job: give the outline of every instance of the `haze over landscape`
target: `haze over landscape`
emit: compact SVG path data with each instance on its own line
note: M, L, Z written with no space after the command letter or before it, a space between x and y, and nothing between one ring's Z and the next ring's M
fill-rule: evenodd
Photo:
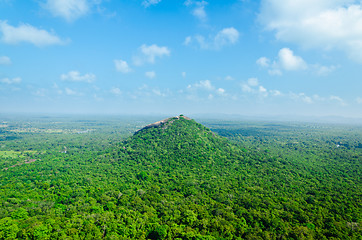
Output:
M360 1L348 0L270 0L252 1L248 0L206 1L133 0L129 1L93 0L50 0L30 1L0 0L0 113L76 113L109 114L176 114L215 113L250 115L332 116L362 118L362 82L360 78L362 74L362 11Z

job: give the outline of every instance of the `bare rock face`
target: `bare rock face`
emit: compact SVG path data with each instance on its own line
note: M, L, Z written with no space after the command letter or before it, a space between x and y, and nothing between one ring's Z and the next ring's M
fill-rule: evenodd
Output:
M150 128L154 128L161 127L165 128L169 125L173 123L173 122L182 118L186 120L191 120L191 118L181 115L179 116L172 117L165 119L161 120L151 124L146 125L146 126L141 129L138 130L134 133L136 134L143 130Z

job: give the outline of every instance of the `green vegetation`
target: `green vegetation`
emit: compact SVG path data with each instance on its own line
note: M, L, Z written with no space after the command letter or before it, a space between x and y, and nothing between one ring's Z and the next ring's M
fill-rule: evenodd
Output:
M361 195L362 128L357 126L247 122L205 121L203 125L183 117L169 119L161 125L144 129L131 136L133 132L148 124L147 119L139 121L129 118L117 118L85 120L58 117L25 119L13 118L3 119L7 126L0 129L0 198L0 239L257 239L361 239ZM40 131L30 131L26 129L43 129Z

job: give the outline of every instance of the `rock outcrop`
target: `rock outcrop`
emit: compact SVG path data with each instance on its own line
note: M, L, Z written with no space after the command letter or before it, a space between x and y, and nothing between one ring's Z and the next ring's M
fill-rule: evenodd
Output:
M134 133L136 134L143 130L150 128L154 128L161 127L165 128L169 125L173 123L176 120L180 120L178 119L182 118L186 120L191 120L191 118L181 115L179 116L172 117L165 119L161 120L151 124L146 125L146 126L141 129L138 130Z

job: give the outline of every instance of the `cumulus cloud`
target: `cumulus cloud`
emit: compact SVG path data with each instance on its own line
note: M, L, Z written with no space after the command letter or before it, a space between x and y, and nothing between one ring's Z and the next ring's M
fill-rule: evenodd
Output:
M149 72L145 72L145 76L148 78L152 79L156 77L156 73L153 71L147 71Z
M259 58L256 62L257 64L263 67L269 67L270 65L270 61L269 59L265 57L263 57Z
M68 95L74 95L72 96L77 95L79 94L75 91L69 88L65 88L65 93Z
M260 84L258 79L256 78L250 78L246 81L242 82L240 86L243 93L255 95L262 99L268 97L268 96L272 96L276 97L279 96L283 96L283 94L278 90L269 90Z
M153 6L151 5L156 5L162 1L160 0L144 0L142 3L143 6L147 8L148 7Z
M272 62L271 61L271 60L265 57L261 57L255 62L260 66L268 69L270 75L282 75L283 70L287 71L291 71L306 70L308 67L307 63L299 56L295 55L293 51L288 48L283 48L279 51L277 59Z
M223 97L227 97L228 95L225 89L223 88L217 88L212 84L210 80L201 80L201 81L188 85L186 91L188 100L192 100L209 99L209 100L214 99L215 96Z
M200 21L205 22L207 19L207 14L205 10L205 6L209 3L205 1L198 1L186 0L184 4L189 7L193 7L192 12L191 10L192 15L199 19Z
M257 87L259 86L259 82L257 78L249 78L247 81L242 83L241 86L243 92L248 93L256 93L257 91L258 90L253 87Z
M114 62L116 70L122 73L127 73L132 71L132 70L129 66L127 62L120 59L118 60L114 60Z
M149 63L155 63L156 58L161 58L164 56L169 56L171 52L167 47L163 46L162 47L158 46L155 44L148 46L144 44L139 48L139 55L135 56L134 56L133 60L135 65L141 65L146 62Z
M306 95L305 93L297 93L299 94L294 93L290 93L289 96L292 99L297 101L301 101L308 104L312 104L313 102L312 98L311 97Z
M187 89L193 90L200 89L210 91L214 90L215 88L211 83L209 80L202 80L192 85L188 85Z
M89 73L82 75L77 71L71 71L69 72L60 76L61 80L65 81L76 82L82 82L91 83L95 81L96 80L96 76L94 74L90 73Z
M201 49L209 49L218 50L225 46L229 45L233 45L237 43L238 40L240 35L238 31L235 28L231 27L229 28L225 28L220 31L214 36L208 37L210 38L205 38L204 36L198 35L193 36L193 37L189 36L185 38L184 45L190 45L194 42L198 44Z
M292 50L288 48L283 48L279 50L278 55L274 61L272 61L266 57L261 57L255 62L260 66L264 68L268 69L268 73L271 75L282 75L284 71L298 71L310 69L318 75L325 76L336 70L338 67L333 65L331 66L325 66L318 64L311 65L305 62L303 58L294 54Z
M337 105L342 106L347 106L347 104L345 100L338 96L332 95L328 97L323 97L316 94L309 96L305 93L296 93L290 92L287 96L291 99L295 101L300 101L309 104L325 103L334 104L334 106L337 102Z
M221 88L218 88L216 91L217 94L220 95L224 95L225 93L225 89Z
M223 29L216 35L214 40L215 44L216 47L219 48L225 45L234 44L238 41L239 35L239 33L235 28L231 27L229 28L225 28Z
M8 65L12 63L10 58L6 56L0 56L0 65Z
M122 92L119 88L115 87L111 88L110 92L113 94L117 95L121 95L122 93Z
M22 79L19 77L14 78L10 79L12 78L6 78L0 79L1 84L2 83L9 84L17 84L21 83Z
M288 101L292 100L297 102L301 102L306 104L325 103L336 105L336 103L341 106L346 106L347 104L345 100L338 96L332 95L328 97L322 97L316 94L312 95L312 96L302 92L298 93L293 92L285 93L278 90L270 90L260 84L258 78L250 78L246 81L241 82L240 86L243 93L247 96L247 95L256 97L262 100L267 98L269 99L273 97L283 98ZM362 98L360 98L360 102L362 105ZM355 100L358 102L358 99Z
M71 22L88 13L90 9L89 2L86 0L47 0L45 4L42 5L44 9L48 10L54 16L64 18L66 21Z
M17 27L12 26L7 23L7 21L0 21L0 31L2 34L1 41L7 44L15 44L23 42L27 42L35 45L39 47L41 46L54 45L58 45L65 44L67 41L62 40L52 32L47 31L42 29L38 29L28 24L21 24Z
M162 90L157 87L151 87L145 84L144 84L135 91L131 96L131 97L135 99L140 98L157 96L160 97L165 97L170 95L173 93L168 89Z
M362 63L362 11L360 1L352 0L320 0L316 1L310 0L263 0L261 4L261 11L258 18L261 24L265 26L265 29L274 32L277 39L286 42L295 43L306 48L314 48L327 50L338 49L343 51L352 58Z
M301 57L294 55L293 51L288 48L284 48L280 50L278 55L279 57L279 62L278 64L284 69L288 71L290 71L303 70L307 68L307 64L305 62Z

